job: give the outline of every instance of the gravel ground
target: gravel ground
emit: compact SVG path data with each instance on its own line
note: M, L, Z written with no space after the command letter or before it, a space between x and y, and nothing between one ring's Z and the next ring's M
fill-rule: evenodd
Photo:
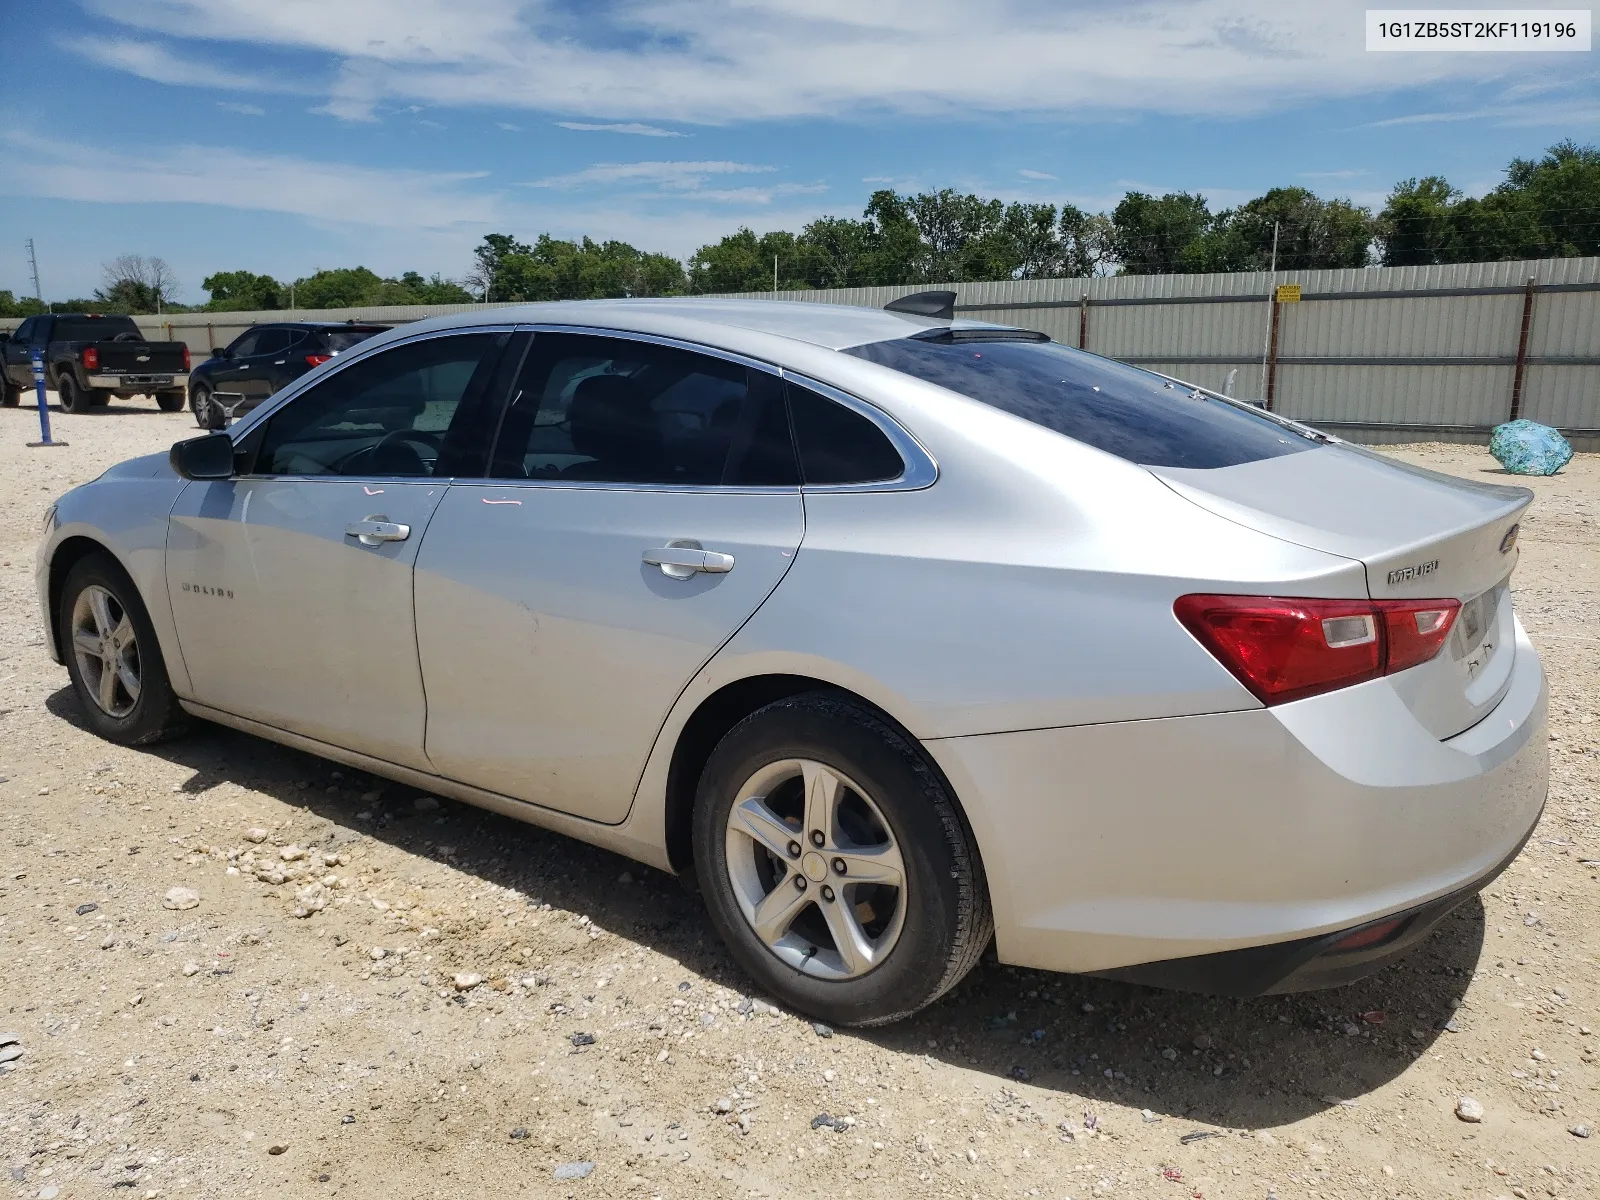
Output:
M1595 1196L1600 1189L1595 1015L1600 846L1592 800L1600 456L1579 456L1560 477L1538 481L1515 583L1518 607L1552 674L1554 773L1546 817L1519 861L1407 962L1342 991L1242 1003L982 964L956 992L915 1019L869 1033L823 1031L750 995L696 903L670 878L574 842L218 728L135 752L85 733L64 670L47 660L36 613L31 568L40 515L51 498L118 461L195 432L191 419L140 401L54 421L68 449L26 450L37 428L28 410L0 410L0 1029L22 1054L0 1068L0 1178L16 1197L139 1196L1031 1196L1064 1197ZM1394 447L1397 456L1476 479L1500 477L1480 447Z

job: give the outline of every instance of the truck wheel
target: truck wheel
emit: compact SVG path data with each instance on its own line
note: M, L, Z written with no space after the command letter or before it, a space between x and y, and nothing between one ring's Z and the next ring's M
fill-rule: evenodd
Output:
M161 412L174 412L181 411L185 405L185 396L182 390L170 390L156 393L156 400Z
M0 405L7 407L17 407L20 403L21 389L7 382L0 381Z
M103 408L108 406L113 394L109 391L101 389L91 389L86 392L88 405L95 408Z
M78 386L74 378L69 374L63 374L58 377L56 387L62 412L75 414L87 411L92 405L91 394Z

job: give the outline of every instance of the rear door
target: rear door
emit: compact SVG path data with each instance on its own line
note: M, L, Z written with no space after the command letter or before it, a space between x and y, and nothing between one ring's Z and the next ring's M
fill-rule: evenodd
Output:
M427 756L441 773L492 791L602 822L622 821L655 737L675 700L697 671L760 606L792 563L803 533L803 510L779 379L758 365L645 339L552 331L537 332L504 417L489 480L454 483L436 511L416 565L417 642L428 699Z
M413 566L425 531L453 474L481 475L488 439L483 414L495 362L512 336L509 331L449 332L402 342L355 362L299 395L239 440L255 465L236 479L190 483L172 510L168 538L168 585L182 653L198 701L224 711L405 766L427 768L423 742L425 711L414 629Z
M278 381L287 364L289 346L292 339L292 331L283 327L270 327L261 330L247 367L239 379L239 388L247 401L258 403L271 395L280 385Z

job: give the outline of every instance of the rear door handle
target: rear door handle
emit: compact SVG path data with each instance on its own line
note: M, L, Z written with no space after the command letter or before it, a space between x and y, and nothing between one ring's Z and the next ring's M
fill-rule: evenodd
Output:
M387 542L403 541L408 538L410 531L409 525L392 522L382 515L376 515L346 525L345 532L346 537L355 537L363 545L374 546Z
M644 564L658 566L664 575L677 579L688 579L698 573L719 574L730 572L735 564L734 555L704 550L695 542L679 541L660 548L644 550L642 557Z

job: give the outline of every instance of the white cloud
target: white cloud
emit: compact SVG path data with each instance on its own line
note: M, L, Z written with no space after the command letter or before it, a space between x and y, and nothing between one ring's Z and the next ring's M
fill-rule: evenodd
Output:
M678 190L696 189L715 176L768 173L777 169L772 166L724 161L646 161L630 163L598 163L582 170L529 182L523 186L568 189L591 185L630 184L646 184Z
M189 203L292 214L322 223L432 230L503 220L505 206L496 196L466 187L484 174L362 167L345 162L321 162L282 155L263 155L214 146L174 145L131 153L9 131L0 134L0 143L20 152L37 169L0 175L0 192L70 200L117 203Z
M1018 175L1027 179L1041 181L1048 181L1058 179L1056 175L1032 169L1023 168L1018 170Z
M558 127L578 131L596 131L654 137L683 137L685 134L651 125L634 122L612 123L589 123L566 121L555 122Z
M161 43L125 38L77 39L61 42L62 47L98 63L160 83L239 91L280 91L300 90L299 85L289 86L281 79L275 80L247 71L237 71L180 56Z
M506 122L496 122L496 127L507 132L521 132L522 127L512 123Z
M340 68L323 109L345 119L368 119L379 101L575 112L626 125L638 117L708 123L799 117L898 114L1022 113L1107 115L1141 112L1206 116L1258 113L1321 98L1369 96L1450 81L1502 82L1507 60L1495 55L1384 55L1365 52L1362 13L1369 0L1287 4L1277 0L1131 0L1120 4L994 0L977 21L959 0L815 0L803 10L784 0L711 0L690 4L625 0L575 7L560 0L273 0L84 0L113 21L152 33L321 52ZM124 55L113 65L168 82L203 82L175 77L150 56ZM1540 72L1581 85L1593 69L1580 62L1540 63Z
M220 109L245 116L266 116L266 110L260 106L248 103L229 101L217 101L216 106Z

